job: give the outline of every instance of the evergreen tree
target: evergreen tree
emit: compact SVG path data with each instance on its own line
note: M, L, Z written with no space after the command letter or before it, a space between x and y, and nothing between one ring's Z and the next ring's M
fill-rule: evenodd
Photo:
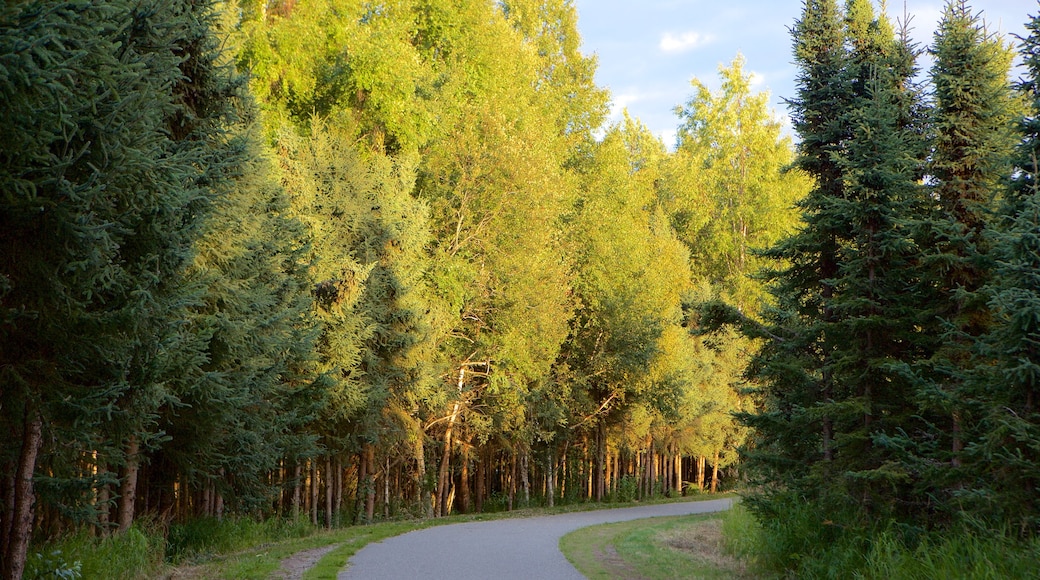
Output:
M40 2L5 5L0 16L0 39L8 73L0 80L3 114L0 181L5 192L0 210L3 287L0 344L3 392L3 577L20 577L33 519L35 491L56 490L36 504L37 518L67 497L57 484L86 480L86 490L110 480L105 467L123 465L119 520L122 529L132 522L139 453L156 438L155 412L167 396L164 380L194 358L174 329L192 295L182 286L182 275L210 201L227 190L227 175L241 162L239 144L223 132L233 115L237 83L219 63L217 44L210 33L211 3L164 2L87 4ZM43 457L48 469L37 469Z
M813 486L803 480L809 466L834 460L834 418L817 410L818 403L833 400L835 395L831 360L835 345L823 329L836 318L833 311L834 281L838 274L838 244L852 229L843 216L830 210L832 203L845 197L838 157L847 135L843 122L852 94L845 71L847 58L841 12L833 0L806 1L802 16L793 29L796 62L799 66L797 97L789 102L794 127L801 139L795 164L814 179L814 186L798 205L805 225L797 234L782 240L765 254L780 264L774 271L767 271L776 305L763 313L767 327L760 337L767 339L748 372L761 382L762 412L744 418L757 432L755 446L748 460L757 466L759 482L773 482L781 490L786 484L795 493L809 493Z
M1007 77L1012 56L1002 40L988 32L980 17L963 1L950 1L946 5L931 52L935 59L931 72L934 105L930 121L933 141L928 170L937 207L918 224L917 242L923 252L926 273L922 325L927 335L939 338L931 347L932 353L917 366L921 405L936 428L927 435L940 442L930 458L932 465L946 466L929 475L928 480L946 487L945 493L962 486L969 473L960 469L964 441L973 437L971 425L977 420L969 392L965 391L965 381L972 365L971 354L978 337L989 329L991 316L985 295L978 291L991 280L993 266L985 234L999 195L999 182L1006 173L1009 155L1014 143L1010 122L1015 109Z
M1040 516L1036 491L1040 486L1040 458L1037 451L1040 447L1040 359L1040 313L1040 181L1040 16L1034 16L1026 25L1030 33L1022 45L1026 77L1015 87L1027 101L1028 109L1016 124L1021 140L1012 159L1014 169L988 243L992 246L995 265L991 284L985 289L992 315L992 326L981 342L983 360L994 364L975 367L968 393L978 402L978 436L965 446L966 467L986 477L972 481L972 507L1000 522L1011 522L1022 534L1035 529Z
M905 508L907 475L888 439L909 427L911 387L900 368L916 354L912 295L916 266L906 218L918 210L922 196L916 181L920 177L921 129L915 122L918 98L911 83L914 54L904 41L898 40L884 16L876 18L869 1L851 0L842 13L833 2L807 2L802 17L794 29L796 58L801 68L798 97L791 102L796 130L802 139L796 164L813 176L816 184L801 204L804 226L766 252L779 266L767 272L777 307L766 310L766 325L747 328L749 335L767 339L750 367L751 376L761 381L764 409L745 418L757 431L757 444L748 457L758 476L774 485L752 502L759 514L771 520L790 506L786 497L806 497L833 520L856 526L866 523L865 515L897 516Z

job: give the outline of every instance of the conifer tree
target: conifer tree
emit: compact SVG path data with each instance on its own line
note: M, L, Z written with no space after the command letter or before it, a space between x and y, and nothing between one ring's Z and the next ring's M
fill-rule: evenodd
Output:
M767 339L751 366L751 375L762 382L764 410L745 418L758 432L758 446L748 455L759 476L775 484L775 498L768 491L754 504L767 517L777 517L789 494L809 498L832 518L849 518L848 524L857 524L865 513L894 515L902 505L907 490L900 488L907 477L885 439L907 426L911 389L898 366L913 355L914 325L906 317L916 306L904 298L915 277L913 250L905 220L920 203L920 126L915 123L918 99L911 81L914 54L904 40L898 40L884 16L875 17L870 1L851 0L842 13L833 2L807 2L802 17L794 29L796 58L801 68L798 97L792 101L795 127L802 139L796 164L815 178L815 186L801 204L804 226L766 252L779 266L767 272L777 306L766 311L766 325L747 329L750 335Z
M992 315L992 327L980 343L983 360L995 363L976 367L967 390L978 403L978 436L965 446L966 467L983 476L970 482L974 501L970 506L999 522L1010 522L1020 531L1033 530L1040 519L1040 508L1035 491L1040 485L1040 409L1040 325L1040 154L1040 16L1033 16L1026 26L1030 33L1021 44L1026 76L1015 87L1027 102L1027 112L1017 120L1016 129L1021 140L1012 159L1014 169L989 238L995 265L991 284L985 289Z
M43 2L6 4L0 17L0 42L9 73L0 80L4 123L0 151L0 182L5 193L0 208L2 277L0 356L3 390L3 547L1 571L4 578L20 577L34 512L52 508L58 497L37 501L37 480L50 490L63 481L86 479L88 489L107 477L105 466L122 466L119 524L125 528L131 523L140 454L156 436L156 411L167 396L164 382L181 362L193 360L189 348L173 330L191 296L181 281L210 201L224 192L240 157L238 142L223 133L235 110L237 83L219 63L218 45L210 33L210 2L112 2L101 5ZM37 470L43 450L53 470ZM96 450L97 464L83 465Z
M851 99L850 83L846 76L847 57L841 11L833 0L807 0L800 20L794 26L795 58L799 66L797 97L789 101L794 127L801 139L795 164L814 179L814 186L799 204L805 226L795 235L782 240L765 254L780 264L774 271L767 270L776 306L763 312L767 331L758 337L767 339L748 372L761 381L762 411L745 419L758 431L756 445L749 458L757 466L759 477L799 492L809 492L802 477L809 466L824 463L815 470L828 470L826 463L834 459L834 418L817 410L816 406L835 397L831 358L836 344L823 330L836 316L830 303L834 295L834 279L838 274L838 245L851 229L844 217L831 210L832 204L846 196L837 158L848 133L842 122Z
M949 1L946 6L931 51L936 61L931 70L934 105L930 121L933 143L928 169L937 206L918 223L917 243L921 248L926 272L922 324L926 334L938 338L931 348L932 352L916 366L922 407L937 428L929 435L942 442L935 451L931 464L948 466L927 478L950 489L962 486L965 475L960 455L975 419L970 394L965 391L965 380L973 364L971 355L976 339L989 328L991 315L984 295L978 291L991 280L992 263L985 233L994 210L1001 179L1007 174L1009 155L1014 143L1010 122L1015 109L1007 77L1012 55L1001 39L989 33L981 19L964 1Z

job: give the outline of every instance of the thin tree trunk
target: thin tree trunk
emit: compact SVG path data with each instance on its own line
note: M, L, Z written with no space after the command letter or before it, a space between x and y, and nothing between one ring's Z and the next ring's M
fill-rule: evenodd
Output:
M553 447L550 443L548 453L548 467L546 471L546 476L547 480L546 485L546 490L547 504L550 508L554 507L555 497L555 484L554 477L556 468L553 455Z
M309 461L309 472L310 476L309 491L309 510L312 526L318 526L319 499L319 494L320 490L318 478L317 460L313 459Z
M124 476L121 486L117 520L119 533L127 531L133 525L139 468L139 440L135 434L129 437L126 453L126 463Z
M367 479L366 488L366 504L365 513L366 521L370 523L374 520L374 513L376 496L375 483L376 476L375 469L375 450L374 446L370 444L365 444L365 455Z
M719 452L715 450L713 457L713 465L711 486L710 491L712 494L716 493L718 477Z
M426 477L426 462L425 453L424 434L420 433L416 447L417 472L416 477L423 516L428 519L434 517L434 510L430 490L427 484Z
M294 464L292 508L294 521L298 520L300 516L301 504L302 496L301 498L302 474L302 468L301 464L297 459Z
M705 458L702 454L697 457L697 484L699 493L704 491L705 467Z
M486 476L485 469L485 450L481 448L477 451L476 463L475 494L475 511L482 514L483 502L485 495L485 480Z
M460 454L461 471L460 472L460 513L466 514L470 512L470 504L471 498L469 480L469 451L464 447Z
M10 535L5 535L4 541L5 547L3 567L0 571L4 580L21 580L24 571L33 522L35 498L33 477L39 452L42 446L42 418L32 409L26 413L25 425L22 441L22 446L13 488L13 504Z
M389 454L386 455L384 466L385 466L383 478L383 500L383 513L385 519L389 519L390 513L390 472L391 470Z
M594 476L595 488L595 498L597 502L602 502L605 497L606 485L606 432L605 419L601 417L598 421L596 435L595 478Z
M365 487L367 483L367 464L365 447L363 446L361 451L358 455L357 462L357 479L354 503L354 515L355 523L362 523L365 511Z
M677 496L682 496L683 495L682 457L682 456L677 450L673 462L673 467L675 478Z
M335 491L334 498L334 519L342 518L342 510L344 490L344 471L341 456L337 455L333 460L334 478L334 487ZM339 523L343 523L341 519Z
M516 491L517 457L515 452L510 452L510 459L509 470L507 479L508 495L508 511L513 511Z
M324 476L325 484L325 519L324 524L326 528L331 528L333 519L334 491L333 475L331 458L326 455L325 462Z
M530 483L528 470L529 470L528 452L525 448L521 456L521 464L520 468L522 487L524 499L524 507L528 507L530 504Z
M438 505L435 515L439 517L446 515L446 507L448 488L448 477L452 440L453 429L458 417L461 405L461 401L457 399L453 405L453 409L445 432L444 441L444 449L438 475L438 487L437 491ZM465 376L465 364L460 365L457 386L458 394L460 398L464 386Z

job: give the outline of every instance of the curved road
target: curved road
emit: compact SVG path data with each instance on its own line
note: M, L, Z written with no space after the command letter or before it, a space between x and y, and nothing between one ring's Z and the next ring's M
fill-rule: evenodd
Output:
M393 580L420 578L431 580L538 579L582 580L583 576L575 569L559 550L558 541L564 534L579 528L606 523L661 516L672 516L721 511L730 508L732 499L650 505L628 508L571 513L549 516L461 523L418 530L368 545L352 557L346 569L338 574L338 579Z

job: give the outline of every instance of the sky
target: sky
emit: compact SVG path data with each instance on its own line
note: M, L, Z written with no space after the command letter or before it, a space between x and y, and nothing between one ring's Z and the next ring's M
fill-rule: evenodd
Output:
M619 120L624 109L639 119L669 147L673 147L678 119L674 112L676 106L686 103L694 93L689 81L695 77L713 90L718 90L718 65L730 66L738 53L745 57L745 73L751 73L754 91L770 91L772 106L785 122L787 111L782 99L794 96L795 68L792 64L792 45L789 30L802 10L801 0L575 0L583 54L596 54L598 61L597 84L610 90L612 98L611 121ZM1035 0L974 0L969 4L984 17L990 28L1004 34L1025 35L1024 23L1040 10L1040 3ZM944 0L905 0L906 11L913 16L910 21L912 36L922 47L929 45L942 12ZM903 21L904 4L903 0L889 0L889 17Z

